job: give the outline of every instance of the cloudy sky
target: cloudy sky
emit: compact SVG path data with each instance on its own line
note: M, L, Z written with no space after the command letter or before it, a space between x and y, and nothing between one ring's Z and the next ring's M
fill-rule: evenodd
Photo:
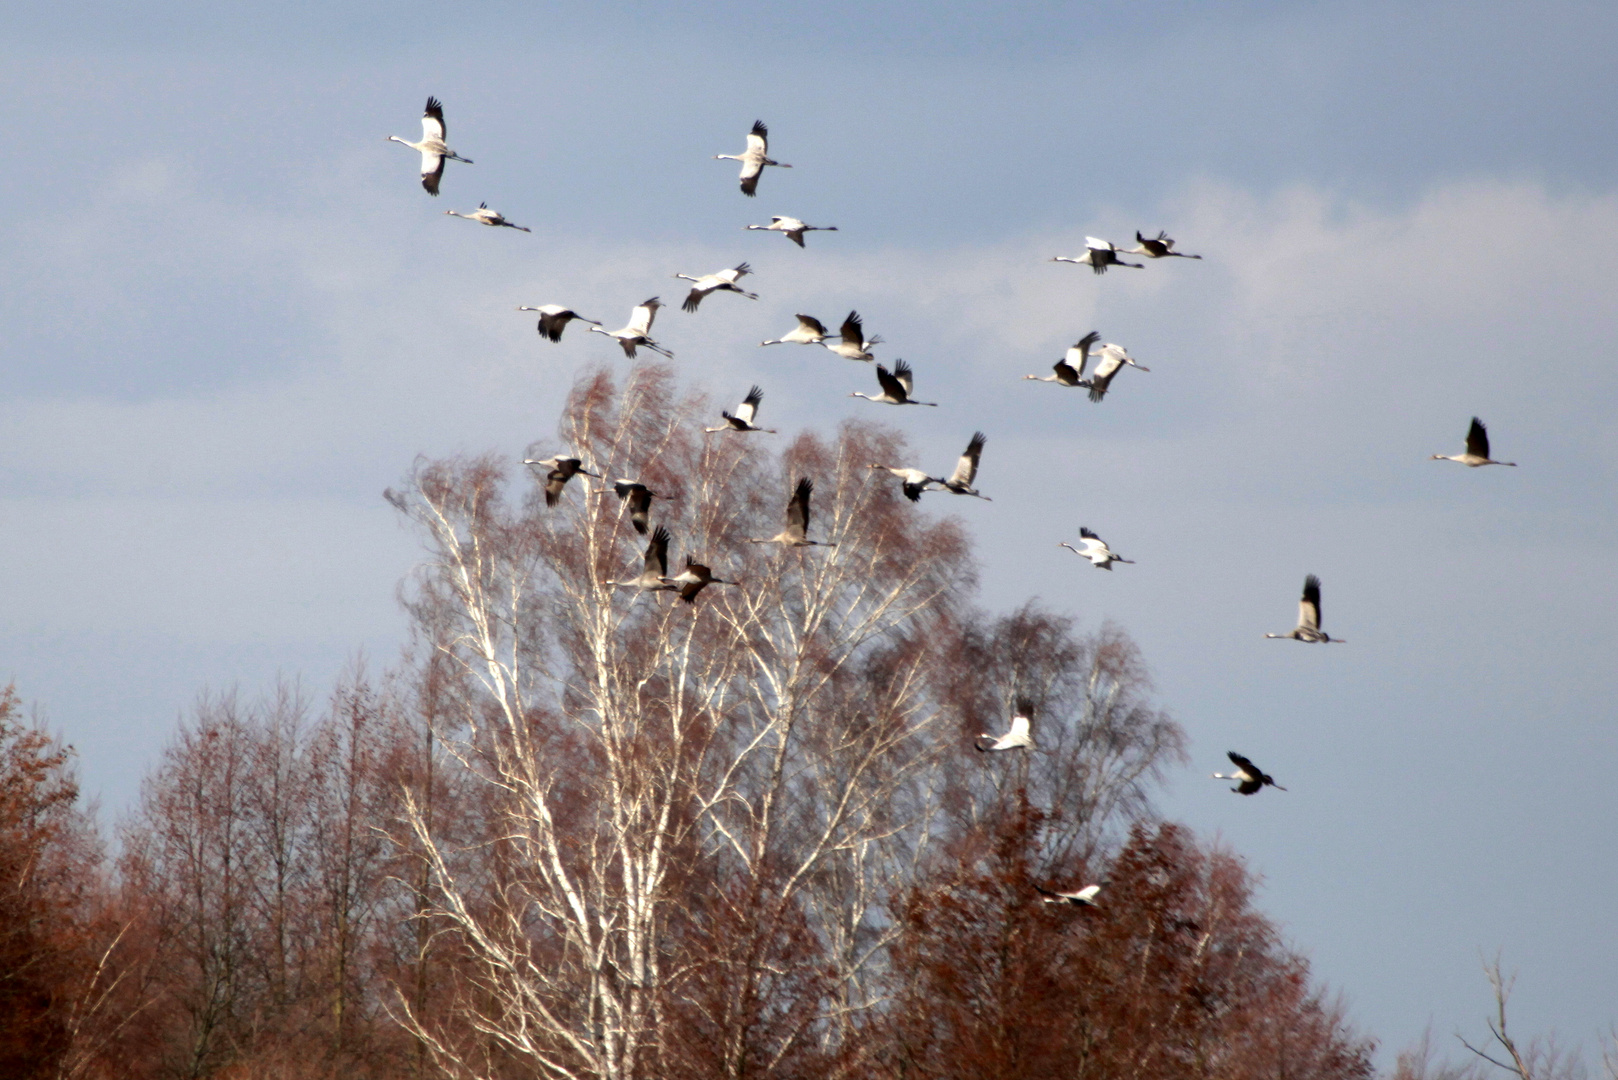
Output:
M317 696L358 649L386 664L404 632L394 593L419 551L378 495L421 455L553 446L558 409L575 375L622 355L576 328L560 346L541 342L516 305L563 301L615 327L647 295L679 296L669 277L751 260L759 303L719 295L696 318L666 310L657 333L692 379L727 404L759 381L772 426L828 428L857 408L871 372L812 349L755 346L808 310L831 322L856 306L942 408L894 414L924 468L944 470L975 428L990 433L980 484L995 502L933 505L968 520L984 563L981 601L1003 609L1034 595L1092 625L1115 618L1144 646L1163 702L1191 732L1194 760L1163 800L1166 811L1231 844L1266 879L1261 901L1389 1053L1421 1033L1479 1035L1488 1001L1480 954L1520 970L1513 1023L1586 1043L1618 1015L1618 707L1618 420L1618 173L1618 8L1603 4L938 3L489 4L458 12L419 2L228 5L160 1L13 5L0 54L12 163L0 183L0 669L80 751L86 784L116 814L199 690L300 677ZM1093 327L1153 368L1123 373L1102 407L1054 386L1021 382ZM1047 259L1162 227L1204 258L1095 275ZM454 146L478 164L450 167L437 201L416 186L416 157L384 136L415 137L427 93L445 100ZM1304 573L1325 579L1326 628L1350 644L1319 650L1260 636L1289 628ZM754 117L769 121L777 158L755 201L740 197L729 161ZM1230 747L1250 753L1291 789L1240 800L1208 778ZM1468 470L1427 455L1456 452L1475 413L1515 469ZM1084 523L1138 563L1100 575L1055 545ZM781 213L841 228L797 248L739 227ZM535 231L489 230L442 215L482 200Z

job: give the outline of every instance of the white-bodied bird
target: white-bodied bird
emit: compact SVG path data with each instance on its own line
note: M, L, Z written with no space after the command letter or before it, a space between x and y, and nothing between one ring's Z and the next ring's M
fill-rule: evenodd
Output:
M516 310L534 312L538 312L540 316L537 326L538 333L552 342L559 342L566 327L570 321L577 319L597 327L601 326L600 322L588 319L561 305L549 304L538 306L519 306Z
M726 423L718 427L704 428L705 433L730 431L749 432L778 433L775 429L764 429L755 425L754 420L763 395L762 388L754 385L737 409L735 414L722 410L721 415Z
M910 396L913 386L913 376L910 366L901 359L896 361L892 374L881 364L876 364L876 373L882 393L875 396L853 391L849 396L860 397L872 402L896 405L921 405L937 407L937 403L915 401Z
M1094 567L1110 571L1113 563L1134 564L1133 560L1124 559L1112 552L1101 538L1087 528L1081 526L1079 534L1085 549L1081 550L1065 542L1060 542L1058 546L1064 547L1090 561Z
M1086 237L1087 250L1083 255L1076 257L1054 256L1050 261L1065 262L1090 266L1097 275L1104 274L1109 266L1122 266L1134 268L1144 268L1144 264L1133 264L1122 261L1119 257L1119 250L1112 242L1094 237Z
M757 301L758 295L741 288L736 284L739 279L751 273L750 265L744 262L736 266L699 277L694 277L676 273L675 278L691 281L695 283L682 306L684 311L689 313L697 311L704 297L716 291L731 291Z
M991 752L1022 748L1033 748L1034 744L1030 731L1030 717L1033 710L1030 701L1020 698L1016 703L1016 708L1010 723L1010 729L1003 735L996 737L989 733L983 733L974 742L974 746L978 751Z
M751 230L775 231L783 233L801 249L805 246L803 236L806 231L838 231L837 226L811 226L794 217L784 216L772 216L771 225L746 225L744 229Z
M972 487L986 440L985 434L977 431L971 438L954 471L949 478L939 481L944 489L954 494L974 496L987 501L992 501Z
M446 159L471 164L471 160L462 157L446 146L446 130L441 103L434 97L428 97L422 120L423 135L421 142L413 142L397 136L389 136L387 141L396 141L418 151L421 156L421 184L430 195L437 196Z
M862 320L857 311L851 311L840 328L840 338L836 341L823 341L819 343L836 354L850 360L872 362L874 358L869 349L882 341L881 336L874 336L868 339L864 337Z
M1044 904L1064 904L1082 907L1098 907L1095 898L1102 888L1102 884L1091 884L1075 891L1064 891L1048 889L1036 884L1035 888L1042 896Z
M657 310L663 305L659 298L653 297L634 308L628 326L616 331L606 331L598 325L588 328L592 332L601 333L618 341L627 357L635 359L637 346L643 346L671 359L674 354L659 345L648 336Z
M1480 419L1473 416L1466 438L1466 451L1459 455L1433 454L1430 460L1448 460L1455 461L1473 468L1488 465L1499 465L1515 467L1517 463L1492 460L1489 456L1490 451L1487 429Z
M510 222L500 213L487 207L485 203L480 202L479 207L472 212L463 214L452 209L444 211L446 215L456 216L488 226L495 227L507 227L530 233L531 229Z
M1100 337L1099 331L1092 331L1066 350L1064 357L1053 365L1054 374L1049 376L1025 375L1024 380L1049 381L1068 387L1088 387L1089 383L1083 379L1090 355L1090 349Z
M1125 365L1134 367L1144 372L1150 372L1149 368L1140 365L1129 355L1124 347L1113 343L1106 343L1100 347L1094 373L1088 382L1089 390L1089 397L1092 402L1100 402L1106 394L1114 377Z
M755 196L759 178L763 168L767 166L791 168L793 166L768 158L768 129L761 120L756 120L746 139L746 149L742 155L714 155L715 160L727 159L741 162L740 181L741 192L750 197Z
M1266 633L1264 637L1274 639L1292 639L1307 643L1343 643L1341 639L1335 639L1320 629L1321 617L1321 598L1320 579L1311 573L1306 577L1299 604L1298 624L1293 630L1283 634Z
M913 502L919 502L922 492L931 489L929 485L942 482L919 469L906 467L895 467L879 464L870 464L867 469L883 469L902 481L902 491L905 497Z
M795 316L799 324L781 338L762 341L761 346L784 343L811 344L822 344L827 332L825 327L817 318L801 313Z

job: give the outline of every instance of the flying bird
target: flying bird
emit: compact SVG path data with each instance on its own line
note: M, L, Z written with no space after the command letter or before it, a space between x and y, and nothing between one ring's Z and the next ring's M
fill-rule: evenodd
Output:
M472 160L463 158L448 147L445 141L446 130L441 103L434 97L428 97L422 120L423 135L421 142L412 142L397 136L389 136L387 141L396 141L418 151L421 155L421 184L430 195L437 196L445 161L454 160L469 164Z
M1025 699L1019 699L1007 733L997 737L989 733L982 733L974 742L975 749L986 752L1035 747L1030 732L1030 715L1032 711L1032 704Z
M1067 387L1088 387L1089 383L1082 379L1089 361L1090 349L1100 337L1099 331L1092 331L1066 350L1064 356L1053 365L1053 376L1040 376L1032 374L1023 376L1025 380L1048 381Z
M1064 891L1047 889L1036 884L1035 889L1042 895L1044 904L1065 904L1082 907L1098 907L1095 901L1096 896L1102 888L1102 884L1091 884L1075 891Z
M668 499L673 497L660 495L641 483L627 478L621 478L613 483L613 490L621 501L621 508L627 506L632 524L636 531L643 535L647 534L649 523L649 513L652 501L659 498Z
M937 407L937 403L915 401L910 396L913 384L912 369L903 359L896 361L892 374L881 364L876 364L876 373L882 393L875 396L853 391L849 396L860 397L872 402L898 405L921 405Z
M627 357L635 359L637 346L643 346L671 359L674 354L660 346L648 336L657 310L663 305L659 298L653 297L634 308L628 325L622 329L610 332L595 326L588 328L592 332L598 332L617 340Z
M796 218L785 216L772 216L771 225L746 225L745 229L752 230L777 231L783 233L800 248L805 247L803 234L808 231L838 231L836 226L825 227L808 225Z
M971 438L954 471L950 477L940 481L944 489L956 494L974 496L987 501L993 501L972 488L986 438L982 432L976 432Z
M694 277L676 273L675 278L691 281L695 283L682 306L684 311L689 313L697 311L704 297L716 291L728 291L738 293L751 299L757 300L758 296L739 287L735 282L752 272L748 263L744 262L735 267L726 269L700 277Z
M1126 250L1125 254L1134 254L1156 259L1167 257L1181 257L1201 260L1201 255L1191 255L1173 250L1175 241L1164 232L1160 230L1156 238L1147 239L1138 229L1135 234L1138 247Z
M789 164L778 162L768 157L768 129L761 120L756 120L746 139L746 149L742 155L714 155L715 160L727 159L741 162L740 181L741 192L750 197L755 196L759 178L763 168L767 166L791 168Z
M1306 577L1299 605L1298 625L1290 632L1282 634L1265 633L1265 637L1275 639L1288 638L1307 643L1343 643L1342 639L1334 639L1321 630L1320 579L1311 573Z
M867 469L882 469L901 479L903 495L913 502L919 502L922 492L930 490L929 485L943 482L918 469L905 467L895 467L878 464L870 464Z
M1245 795L1255 794L1267 785L1282 791L1288 790L1274 782L1272 777L1262 771L1249 759L1233 751L1228 751L1227 755L1236 767L1236 771L1231 774L1213 773L1212 778L1239 781L1238 786L1229 790Z
M633 579L606 582L611 585L625 587L635 587L643 591L671 591L679 588L667 576L667 550L671 535L665 527L659 526L652 535L645 552L643 571Z
M522 464L542 468L547 470L544 492L547 506L554 506L560 499L562 491L567 481L577 474L598 478L601 476L583 468L581 460L577 458L557 456L550 459L539 460L526 458Z
M471 220L487 226L496 227L508 227L529 233L532 229L509 222L500 212L488 208L485 203L480 202L479 207L473 212L464 214L452 209L446 210L445 214Z
M825 326L816 318L803 314L797 314L798 325L781 338L762 341L761 346L783 343L822 344L827 332Z
M515 310L537 312L541 315L537 325L538 333L552 342L559 342L568 323L575 319L600 327L601 323L585 318L568 308L554 304L538 306L520 306Z
M713 576L710 568L695 561L693 557L687 555L685 571L673 578L665 579L670 586L678 590L680 599L688 604L693 604L697 595L708 585L734 585L739 583L721 579Z
M1113 379L1123 366L1131 366L1148 373L1150 369L1138 364L1127 352L1124 347L1108 342L1100 347L1095 370L1087 385L1089 386L1089 397L1092 402L1100 402L1106 394Z
M710 433L728 431L778 433L775 429L766 429L756 426L753 422L763 395L762 389L755 384L733 414L722 410L721 414L726 423L718 427L704 428L705 433Z
M1136 268L1144 268L1144 264L1133 264L1122 261L1118 256L1119 250L1112 242L1092 237L1086 237L1087 250L1083 255L1076 257L1054 256L1050 261L1065 262L1090 266L1097 275L1104 274L1109 266L1115 265Z
M1086 527L1080 527L1079 534L1085 549L1081 550L1061 541L1058 546L1064 547L1089 560L1096 568L1110 571L1113 563L1133 564L1134 560L1125 559L1112 552L1104 541Z
M864 337L862 320L857 311L851 311L840 328L840 340L833 342L819 342L825 347L838 355L850 360L873 362L874 357L869 351L871 347L883 341L878 335L868 339Z
M1448 460L1455 461L1473 468L1488 465L1516 466L1515 462L1495 461L1489 457L1489 443L1486 426L1478 418L1473 416L1466 438L1466 451L1459 455L1433 454L1430 460Z
M814 546L838 546L833 542L823 542L806 539L810 521L810 500L813 490L813 482L808 478L800 478L795 487L794 494L787 507L785 517L785 528L776 536L765 539L749 538L750 543L778 543L791 547Z

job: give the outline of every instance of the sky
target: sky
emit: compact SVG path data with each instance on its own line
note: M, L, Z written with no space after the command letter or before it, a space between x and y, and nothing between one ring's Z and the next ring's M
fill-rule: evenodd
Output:
M422 552L379 495L421 455L554 450L561 402L579 373L626 364L612 343L578 332L544 343L517 305L562 302L616 327L646 295L680 296L672 277L751 261L759 302L716 295L693 317L665 309L656 331L690 381L727 407L760 382L767 426L829 430L850 414L886 420L907 433L918 466L944 472L977 428L990 435L978 486L995 501L928 499L968 523L982 563L981 604L1006 610L1033 596L1093 628L1112 618L1141 643L1162 703L1189 731L1193 763L1172 778L1161 809L1231 846L1264 878L1259 901L1391 1058L1430 1025L1439 1044L1486 1035L1485 958L1519 972L1511 1022L1586 1046L1618 1018L1618 784L1618 574L1618 309L1618 8L1603 4L1014 3L552 4L290 3L268 8L156 0L137 9L93 3L15 4L0 51L13 160L0 190L0 671L79 752L85 788L115 818L203 688L262 690L287 677L318 693L359 653L385 667L406 633L396 591ZM943 408L887 411L846 396L875 390L870 368L795 345L758 349L806 310L832 323L854 307L916 371L916 395ZM1123 372L1099 407L1072 390L1027 381L1093 328L1153 369ZM1095 275L1048 259L1140 228L1206 256ZM445 101L452 145L476 165L450 165L436 201L416 184L416 155L384 137L416 138L427 94ZM1261 637L1291 628L1303 575L1323 578L1326 629L1349 644L1315 648ZM770 123L777 169L745 200L728 161L755 117ZM1243 800L1206 777L1244 751L1290 789ZM1516 468L1466 469L1428 455L1458 453L1473 414ZM1100 574L1057 546L1091 527L1137 564ZM799 250L777 235L740 231L777 213L840 227ZM492 230L444 216L482 200L535 231Z

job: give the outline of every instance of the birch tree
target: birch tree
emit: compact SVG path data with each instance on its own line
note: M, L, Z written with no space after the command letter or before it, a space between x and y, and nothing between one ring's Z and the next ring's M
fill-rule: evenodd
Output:
M714 1072L769 1075L835 1050L826 1040L836 982L859 974L822 956L833 905L842 921L853 874L869 892L882 863L871 852L924 823L894 796L935 757L938 713L927 692L928 655L971 574L958 527L910 514L865 468L896 450L890 435L850 424L832 444L804 435L774 459L751 440L701 437L702 401L676 398L667 368L636 368L621 393L601 374L575 390L562 425L562 444L597 474L635 478L669 497L653 510L676 537L675 556L689 552L742 585L712 586L690 607L611 584L635 576L641 543L611 496L574 487L547 508L536 484L512 498L505 469L496 459L422 464L393 502L424 531L429 557L409 601L423 635L460 677L462 708L439 745L492 791L488 874L462 869L414 803L407 816L441 899L433 915L453 928L472 958L474 976L459 1004L483 1041L473 1050L401 1000L408 1022L450 1072L484 1076L509 1059L542 1076L632 1079L680 1068L696 1044L712 1049ZM795 478L817 480L812 533L836 545L785 550L746 541L774 534Z

